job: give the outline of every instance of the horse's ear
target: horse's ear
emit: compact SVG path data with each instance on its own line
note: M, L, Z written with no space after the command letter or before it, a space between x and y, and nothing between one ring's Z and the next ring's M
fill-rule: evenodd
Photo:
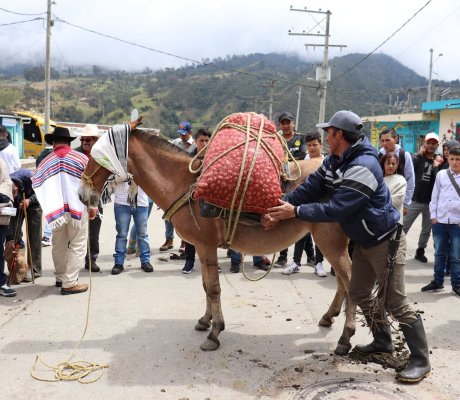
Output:
M142 122L143 116L139 116L136 120L132 121L129 121L128 123L130 126L131 130L133 130L138 126L142 124Z

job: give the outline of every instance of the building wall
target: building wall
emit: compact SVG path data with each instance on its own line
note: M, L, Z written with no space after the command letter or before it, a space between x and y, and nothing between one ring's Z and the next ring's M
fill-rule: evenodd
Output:
M440 115L439 132L441 143L453 139L459 140L460 136L460 109L446 109L444 110L440 110Z
M439 126L438 120L433 120L403 121L400 120L396 121L377 121L373 122L371 132L371 142L377 149L380 148L379 137L379 133L386 128L394 129L396 131L400 138L399 144L407 151L413 153L418 151L426 133L431 132L438 132Z

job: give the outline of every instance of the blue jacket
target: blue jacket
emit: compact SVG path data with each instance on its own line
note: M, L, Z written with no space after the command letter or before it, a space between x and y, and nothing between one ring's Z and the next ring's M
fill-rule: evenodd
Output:
M361 137L357 142L349 147L340 158L331 154L325 158L319 169L308 177L302 185L286 195L286 201L298 207L297 212L299 219L314 222L339 222L346 235L355 242L365 247L369 247L379 244L394 231L399 220L399 212L392 206L390 193L383 179L383 173L378 160L378 154L366 137Z

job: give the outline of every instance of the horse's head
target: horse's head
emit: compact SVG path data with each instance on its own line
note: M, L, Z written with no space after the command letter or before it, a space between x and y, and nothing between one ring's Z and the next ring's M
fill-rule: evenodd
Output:
M82 174L78 192L79 198L82 203L88 206L94 207L98 206L104 184L111 173L111 172L97 164L91 156L85 169Z
M78 192L81 202L88 206L94 207L98 206L104 184L111 173L110 171L100 165L99 165L91 156L85 169L82 174ZM142 124L142 116L133 121L129 122L131 131L133 130L138 126Z

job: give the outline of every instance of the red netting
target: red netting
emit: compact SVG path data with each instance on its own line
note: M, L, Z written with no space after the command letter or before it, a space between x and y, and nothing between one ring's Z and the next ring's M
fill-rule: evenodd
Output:
M281 194L280 182L279 178L284 160L284 152L281 140L277 133L274 123L262 115L251 113L237 113L229 116L220 124L207 149L203 164L203 171L196 184L195 198L201 198L210 203L231 210L233 197L237 193L233 209L237 209L244 190L254 157L255 164L251 174L243 201L242 211L248 212L265 213L267 208L277 205ZM247 135L247 125L250 118L250 124L249 143L246 152L245 146ZM256 152L258 136L262 123L263 127L261 142ZM237 187L240 174L242 174L242 180L239 188ZM246 156L242 169L243 160L245 152Z

